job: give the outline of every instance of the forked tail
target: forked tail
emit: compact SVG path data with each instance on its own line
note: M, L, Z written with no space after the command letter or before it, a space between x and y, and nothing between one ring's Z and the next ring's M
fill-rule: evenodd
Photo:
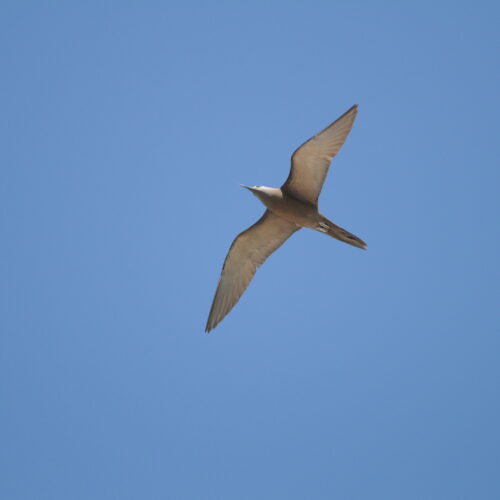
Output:
M342 228L336 225L325 217L321 215L318 223L316 229L317 230L326 234L332 237L341 241L362 249L366 249L366 243L362 240L356 236Z

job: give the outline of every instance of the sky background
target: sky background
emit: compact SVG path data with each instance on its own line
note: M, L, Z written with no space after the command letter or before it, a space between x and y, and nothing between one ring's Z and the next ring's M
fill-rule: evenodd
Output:
M0 186L0 497L8 500L159 499L185 500L324 499L443 500L500 498L499 305L500 294L499 33L500 6L496 1L320 2L26 2L2 1L0 8L1 111ZM260 217L264 206L238 184L278 186L287 178L291 152L357 102L360 108L352 133L334 161L320 200L322 213L369 243L366 253L310 230L299 231L263 265L239 304L209 336L203 331L225 254L234 237Z

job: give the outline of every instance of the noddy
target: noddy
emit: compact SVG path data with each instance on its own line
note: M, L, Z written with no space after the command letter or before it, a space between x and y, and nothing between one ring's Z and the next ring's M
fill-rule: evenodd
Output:
M260 186L251 187L242 185L256 196L267 208L262 217L253 225L238 235L234 240L226 256L205 329L206 333L215 328L232 309L248 286L258 267L294 233L304 227L315 230L361 249L366 249L366 242L335 224L318 211L318 199L332 159L338 152L345 141L354 123L358 106L354 105L334 122L299 147L292 155L290 173L284 184L279 188Z

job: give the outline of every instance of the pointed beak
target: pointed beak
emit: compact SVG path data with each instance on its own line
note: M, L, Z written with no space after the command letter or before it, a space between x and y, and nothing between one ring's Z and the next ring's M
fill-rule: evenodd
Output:
M239 185L251 191L253 191L253 188L242 184Z

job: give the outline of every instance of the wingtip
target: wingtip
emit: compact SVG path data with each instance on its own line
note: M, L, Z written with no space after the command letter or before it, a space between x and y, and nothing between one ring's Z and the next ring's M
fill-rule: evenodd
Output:
M343 119L343 118L348 117L356 116L358 111L358 104L354 104L346 111L334 122L332 123L336 123Z
M209 319L206 324L205 329L205 333L208 334L213 330L216 328L220 321L214 321L213 318L209 318Z

